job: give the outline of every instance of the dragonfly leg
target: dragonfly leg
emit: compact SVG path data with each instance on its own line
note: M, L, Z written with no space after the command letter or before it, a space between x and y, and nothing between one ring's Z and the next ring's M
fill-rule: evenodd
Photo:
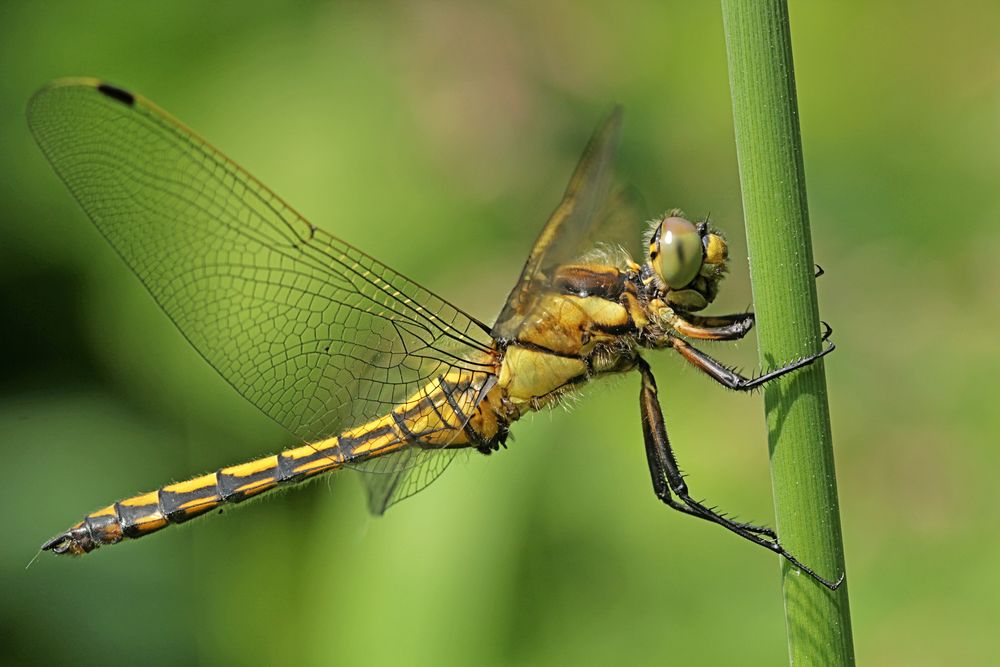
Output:
M793 566L831 590L836 590L844 580L843 574L835 581L826 579L799 561L781 545L775 532L771 529L733 520L692 498L680 470L670 444L659 402L655 380L647 363L639 357L637 364L642 378L640 401L643 431L648 462L655 493L659 499L672 508L717 524L747 540L783 557Z
M828 339L833 330L824 322L823 348L819 353L802 358L774 370L755 377L747 377L726 366L680 338L670 336L670 345L694 366L721 384L731 389L739 391L748 391L759 387L772 380L798 369L809 365L833 351L836 345Z
M677 315L670 326L682 335L695 339L716 341L742 339L752 328L754 324L754 312L746 312L719 316L702 316L691 314Z
M670 489L675 489L679 496L687 494L687 488L666 434L666 429L659 403L655 380L647 363L640 358L638 362L642 380L641 406L644 440L653 489L658 498L673 509L714 523L718 523L713 512L704 512L674 498ZM775 540L777 535L772 529L727 519L729 523L743 530Z

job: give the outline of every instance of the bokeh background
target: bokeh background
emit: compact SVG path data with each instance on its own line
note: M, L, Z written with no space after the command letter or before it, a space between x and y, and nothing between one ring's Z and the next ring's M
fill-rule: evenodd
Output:
M519 422L509 450L459 461L436 485L377 519L367 517L360 483L348 475L74 561L43 556L25 570L42 540L111 500L280 449L289 438L229 389L182 339L80 212L32 143L22 112L32 91L58 75L95 75L143 93L194 127L319 224L491 322L596 121L617 100L628 108L620 171L643 192L652 212L678 206L727 230L735 259L716 313L751 303L719 5L677 2L436 3L242 4L3 3L0 7L0 485L0 662L7 664L402 664L406 665L781 664L786 657L777 559L718 529L668 511L653 498L644 461L634 376L592 388L571 408ZM858 657L872 665L994 664L1000 660L1000 532L996 478L1000 466L997 352L1000 218L1000 5L982 0L946 10L937 2L795 2L791 10L806 165L823 316L834 325L839 348L827 365ZM761 397L729 394L666 354L653 357L674 442L696 493L745 518L772 520ZM726 361L754 366L753 339L715 351Z

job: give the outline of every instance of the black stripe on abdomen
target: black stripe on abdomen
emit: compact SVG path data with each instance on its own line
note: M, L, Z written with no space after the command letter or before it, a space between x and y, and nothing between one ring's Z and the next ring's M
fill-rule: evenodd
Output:
M159 490L161 512L172 523L181 523L201 515L217 506L221 501L217 494L215 484L185 492L174 492L164 489Z

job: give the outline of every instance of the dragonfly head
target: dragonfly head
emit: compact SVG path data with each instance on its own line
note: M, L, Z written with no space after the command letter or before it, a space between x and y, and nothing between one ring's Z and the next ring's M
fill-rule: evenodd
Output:
M653 222L648 244L648 264L658 292L671 305L682 311L697 311L706 307L717 295L719 283L726 271L728 252L727 245L721 234L711 228L706 220L695 224L684 218L680 211L674 210Z

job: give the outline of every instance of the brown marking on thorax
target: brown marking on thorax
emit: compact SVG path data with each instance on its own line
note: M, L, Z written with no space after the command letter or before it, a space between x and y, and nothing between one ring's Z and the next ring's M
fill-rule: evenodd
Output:
M498 385L509 400L528 409L536 409L554 399L564 389L587 380L595 374L623 370L630 365L637 323L644 324L646 319L634 289L625 272L615 267L603 265L573 265L560 268L551 281L552 289L539 299L516 339L507 346L499 374Z

